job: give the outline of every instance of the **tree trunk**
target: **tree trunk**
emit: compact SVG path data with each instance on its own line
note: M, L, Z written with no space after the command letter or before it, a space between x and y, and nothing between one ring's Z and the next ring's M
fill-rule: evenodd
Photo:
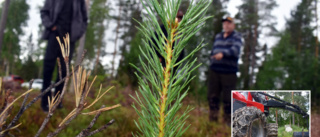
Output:
M99 61L100 53L101 47L99 47L97 53L95 64L94 67L95 65L94 69L94 73L96 76L97 73Z
M299 118L297 118L298 122L297 125L299 128Z
M77 54L76 63L75 63L76 65L80 63L81 57L84 50L85 43L86 33L84 33L82 37L81 37L79 41L79 45L77 49ZM86 0L86 6L88 15L89 17L90 4L90 0Z
M299 35L298 42L298 52L300 55L301 49L301 40L302 42L301 37L301 30L299 28L299 32L298 35L299 33L298 37Z
M104 33L104 30L100 30L100 34L99 42L97 54L95 63L94 68L94 74L97 75L98 66L99 62L100 55L102 44L102 40L103 40L102 36L103 36L101 33Z
M77 55L75 65L76 63L76 65L80 63L82 52L83 54L85 44L85 40L86 34L85 34L80 38L79 43L79 45L77 49Z
M315 16L316 20L315 18L316 25L316 29L315 27L316 33L316 37L315 50L315 54L316 60L319 60L318 59L319 50L319 46L318 35L319 37L318 28L318 15L317 11L318 12L317 8L318 0L315 0ZM318 83L315 81L317 81L316 78L318 78L318 71L315 71L315 76L313 82L314 80L314 90L317 91L317 87L316 89ZM317 61L315 63L315 70L318 70L318 61ZM314 97L313 99L315 99Z
M4 31L6 26L8 11L10 4L10 0L5 0L5 3L3 7L2 12L0 23L0 54L1 56L2 46L4 34Z
M6 58L4 62L5 62L5 76L9 76L9 72L10 66L9 68L10 64L9 62Z
M292 112L292 125L296 124L295 123L294 116L294 112ZM292 104L294 104L293 93L292 91Z
M39 67L39 69L38 76L36 77L41 78L42 74L43 74L42 71L43 67Z
M83 54L85 44L86 32L85 32L82 37L81 37L79 41L79 45L77 49L77 55L75 65L78 65L80 63L82 56L82 52ZM89 17L90 4L90 0L86 0L86 5L88 17ZM72 92L74 89L73 82L70 82L69 92L70 91Z
M11 67L10 66L11 62L10 64L10 60L7 59L9 58L5 58L6 64L6 68L5 72L6 76L9 76ZM8 46L8 52L10 55L11 52L12 44L10 43L6 46Z
M278 125L278 112L276 108L276 122Z
M256 64L256 48L258 45L258 18L254 18L255 23L254 26L254 33L253 38L254 36L251 52L251 67L250 82L249 86L251 90L253 88L254 80L254 72ZM257 0L255 2L255 8L254 10L256 14L256 17L258 17L258 5L259 1Z
M244 62L244 72L243 76L244 80L244 85L243 89L247 90L248 89L249 89L250 73L249 75L250 68L249 70L250 66L249 62L250 60L250 45L252 44L248 43L250 44L246 44L244 48L245 52L244 55L245 53L244 57L245 55L244 59L245 57Z
M319 50L319 46L318 35L319 37L318 30L318 13L316 12L318 12L317 8L318 0L315 0L315 16L316 20L315 18L316 25L316 29L315 27L316 33L316 40L315 51L316 49L315 54L316 58L318 58L318 53L319 55L318 50Z
M121 5L119 5L119 14L117 22L116 34L115 43L114 50L113 54L112 67L111 77L114 78L115 76L114 77L115 73L114 75L115 71L115 59L117 52L117 47L118 37L120 25L121 10Z

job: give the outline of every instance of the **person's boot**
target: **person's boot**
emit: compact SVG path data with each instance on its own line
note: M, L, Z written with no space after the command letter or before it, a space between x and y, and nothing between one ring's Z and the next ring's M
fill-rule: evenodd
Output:
M231 113L231 103L227 102L229 103L224 103L224 123L225 123L229 126L231 126L231 116L232 118Z
M219 115L219 99L215 98L211 99L209 99L209 109L210 107L209 116L209 121L218 121Z
M48 98L50 95L46 94L42 97L41 102L41 107L44 112L48 112L49 111Z
M63 85L64 84L60 84L55 90L52 96L57 96L57 99L61 94L60 91L61 89L62 91ZM62 101L61 99L61 101L57 107L57 109L62 109L63 108ZM57 89L59 88L60 90ZM58 94L59 95L57 95L57 94Z
M219 115L219 110L211 110L210 108L209 115L209 121L211 122L215 121L218 121Z
M57 107L57 109L62 109L63 108L62 101L61 101Z

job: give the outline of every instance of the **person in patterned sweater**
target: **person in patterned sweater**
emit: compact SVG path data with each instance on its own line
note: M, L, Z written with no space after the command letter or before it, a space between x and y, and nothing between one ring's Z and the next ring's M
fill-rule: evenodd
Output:
M242 38L240 33L235 30L235 26L233 18L229 17L222 19L223 28L223 32L217 34L211 52L210 61L210 65L208 85L208 98L210 110L209 115L209 121L217 121L218 119L219 110L221 94L224 95L222 99L224 107L224 121L230 124L231 120L231 90L234 90L236 87L237 77L236 73L238 72L238 61L242 44Z

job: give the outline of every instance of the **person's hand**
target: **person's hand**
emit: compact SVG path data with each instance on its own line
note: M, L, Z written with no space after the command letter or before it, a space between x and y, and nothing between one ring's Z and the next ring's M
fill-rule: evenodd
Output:
M212 56L211 55L211 59L221 60L223 58L223 54L221 52L216 54Z
M51 30L54 31L58 28L55 26L54 27L53 26Z

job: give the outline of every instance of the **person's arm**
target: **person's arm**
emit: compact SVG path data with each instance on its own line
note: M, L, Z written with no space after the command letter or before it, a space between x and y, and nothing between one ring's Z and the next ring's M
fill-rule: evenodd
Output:
M222 49L217 50L212 52L213 57L212 55L211 57L212 59L216 59L219 60L223 58L224 57L234 57L238 58L240 54L240 50L242 45L241 36L239 33L238 36L235 36L235 39L231 47L230 48Z
M217 38L218 40L220 36L221 38L221 34L217 34L215 37L215 40L212 46L212 49L210 53L210 59L214 59L219 60L223 57L219 58L218 59L217 54L219 53L223 54L221 52L216 52L215 49L215 44L217 40Z
M51 0L45 0L45 3L43 7L40 11L40 15L42 23L45 27L47 29L52 29L54 28L54 24L50 18L50 12L51 10L49 9L54 7L54 6Z
M234 41L232 46L226 50L225 50L222 52L223 56L230 57L234 57L238 58L240 54L240 51L242 44L241 38L236 38L235 41Z

